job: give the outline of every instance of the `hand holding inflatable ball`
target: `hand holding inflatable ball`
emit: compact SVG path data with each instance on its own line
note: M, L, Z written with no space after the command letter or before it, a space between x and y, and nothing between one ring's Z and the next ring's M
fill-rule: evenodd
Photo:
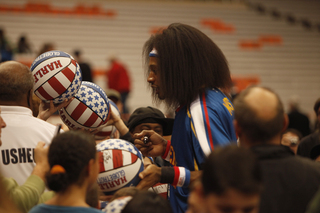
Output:
M96 129L107 122L110 114L109 113L110 106L109 101L104 91L97 85L93 83L89 82L83 81L80 88L69 105L59 110L60 117L63 122L71 129L82 129L91 130Z
M117 130L115 126L113 125L107 125L109 126L102 127L102 128L99 132L95 134L95 139L98 140L102 140L107 138L108 137L113 135L116 131ZM116 115L120 117L120 112L118 108L114 102L108 98L110 106L110 110L116 114Z
M131 143L127 141L119 139L111 139L103 141L96 146L99 153L99 160L100 168L98 177L97 182L101 190L105 195L109 195L114 194L118 190L124 187L135 186L139 184L140 180L139 173L144 170L143 157L140 151Z

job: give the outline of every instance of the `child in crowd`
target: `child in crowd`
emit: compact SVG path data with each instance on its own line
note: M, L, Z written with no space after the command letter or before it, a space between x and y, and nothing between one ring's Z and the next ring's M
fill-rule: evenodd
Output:
M86 202L86 193L92 188L96 182L99 170L99 166L94 137L91 135L82 131L73 131L73 130L58 135L53 139L49 149L48 157L50 169L46 176L48 188L56 192L55 196L46 202L33 208L29 213L35 213L58 212L62 213L67 212L76 212L89 213L100 212L99 210L90 207Z

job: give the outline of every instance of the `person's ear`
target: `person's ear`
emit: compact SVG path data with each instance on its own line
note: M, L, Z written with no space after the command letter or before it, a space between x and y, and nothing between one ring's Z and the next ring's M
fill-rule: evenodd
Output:
M87 175L90 176L94 171L93 172L95 161L94 159L90 159L90 160L87 167Z
M289 124L289 119L287 114L285 113L284 112L284 116L283 127L281 133L283 133L287 128Z
M27 95L27 103L29 108L33 111L33 89L29 90L29 91Z

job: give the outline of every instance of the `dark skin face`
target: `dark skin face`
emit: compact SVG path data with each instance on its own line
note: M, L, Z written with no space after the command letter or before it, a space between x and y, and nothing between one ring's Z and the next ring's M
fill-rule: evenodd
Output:
M155 92L160 100L164 100L165 98L165 96L161 90L161 84L159 76L159 74L157 71L157 66L158 62L157 61L157 57L150 57L149 62L149 74L147 80L147 81L151 86L154 91L155 89Z
M163 136L163 129L162 125L161 125L157 123L143 123L138 125L137 125L131 133L133 134L138 133L139 133L144 130L152 130L159 134L159 135Z

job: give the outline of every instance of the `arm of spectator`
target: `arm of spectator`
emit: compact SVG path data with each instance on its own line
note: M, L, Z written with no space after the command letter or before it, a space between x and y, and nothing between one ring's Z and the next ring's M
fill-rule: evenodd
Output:
M126 135L129 131L128 127L125 124L122 119L118 116L111 110L110 109L111 114L110 112L110 117L107 123L106 122L106 126L113 125L114 125L119 132L120 134L120 136L122 136Z
M52 100L51 99L50 103L46 103L45 101L41 101L39 107L39 112L37 118L41 119L45 121L55 112L60 109L68 105L73 99L72 97L71 99L67 100L67 99L65 100L61 103L57 105L54 105Z
M12 201L9 196L7 188L8 188L8 185L4 185L6 184L5 181L6 178L5 178L0 175L0 192L1 196L0 203L0 212L1 212L20 213L22 213L21 212Z
M45 181L45 175L49 170L50 168L48 160L48 153L49 147L44 148L45 144L44 142L38 142L38 143L34 151L34 160L36 164L36 165L33 170L32 175L35 175L39 177L44 181Z
M24 212L28 212L32 207L38 204L40 197L45 189L45 173L49 170L49 166L47 157L48 153L48 147L44 148L45 142L39 142L36 147L34 153L34 158L36 165L32 173L23 185L19 186L14 179L10 178L3 178L3 182L10 197L20 210Z
M24 184L20 186L17 183L13 178L3 178L3 183L9 195L9 196L13 202L18 208L20 210L23 212L28 212L33 206L37 205L38 202L42 193L44 192L45 188L45 183L41 178L36 175L30 175Z

